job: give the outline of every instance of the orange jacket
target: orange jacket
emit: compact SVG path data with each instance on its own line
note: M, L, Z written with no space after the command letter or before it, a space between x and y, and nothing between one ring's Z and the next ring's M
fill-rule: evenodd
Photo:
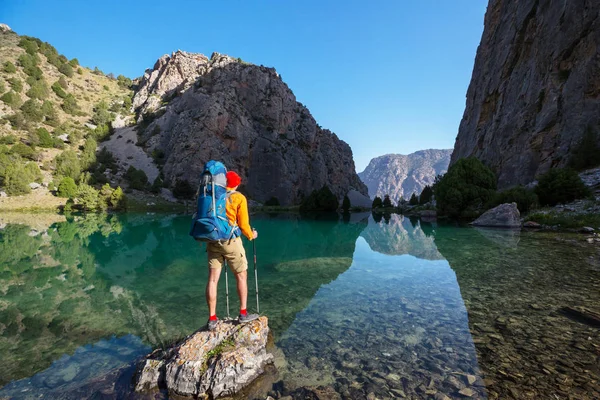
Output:
M253 233L249 223L249 215L246 197L242 194L238 192L233 192L228 198L226 208L227 217L231 225L237 224L241 230L241 231L249 240L253 240ZM227 191L232 191L232 188L227 188Z

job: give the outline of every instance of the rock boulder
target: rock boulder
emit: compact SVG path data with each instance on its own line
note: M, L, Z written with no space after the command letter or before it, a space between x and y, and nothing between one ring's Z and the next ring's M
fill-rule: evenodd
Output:
M152 353L139 365L135 380L135 391L145 391L161 388L178 395L198 397L207 396L211 398L230 396L240 391L263 373L265 366L272 361L272 356L266 350L267 339L269 330L267 317L263 317L245 324L238 324L231 321L221 321L214 332L197 331L178 344L168 349L158 349Z
M512 203L505 203L487 211L471 224L474 226L487 227L514 228L521 228L520 213L515 202Z

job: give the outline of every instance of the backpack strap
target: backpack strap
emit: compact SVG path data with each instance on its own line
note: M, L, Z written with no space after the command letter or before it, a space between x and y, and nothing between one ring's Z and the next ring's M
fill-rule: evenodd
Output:
M230 241L235 237L239 237L238 232L239 228L237 224L237 219L238 218L234 219L232 230L229 240ZM226 198L226 203L231 203L232 201L230 197L234 194L239 192L233 190L231 191L227 191L225 196Z

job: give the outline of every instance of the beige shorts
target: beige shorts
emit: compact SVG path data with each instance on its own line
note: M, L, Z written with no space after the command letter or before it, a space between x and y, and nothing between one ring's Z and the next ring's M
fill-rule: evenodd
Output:
M242 238L240 237L224 242L222 245L217 242L211 242L207 243L208 262L209 268L221 268L225 260L233 272L237 274L247 270L248 266L245 250L242 243Z

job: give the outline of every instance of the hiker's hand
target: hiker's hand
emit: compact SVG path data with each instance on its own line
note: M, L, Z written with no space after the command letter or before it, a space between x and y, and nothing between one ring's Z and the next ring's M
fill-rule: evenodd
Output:
M256 230L254 228L253 231L253 239L256 239L258 236L258 234Z

